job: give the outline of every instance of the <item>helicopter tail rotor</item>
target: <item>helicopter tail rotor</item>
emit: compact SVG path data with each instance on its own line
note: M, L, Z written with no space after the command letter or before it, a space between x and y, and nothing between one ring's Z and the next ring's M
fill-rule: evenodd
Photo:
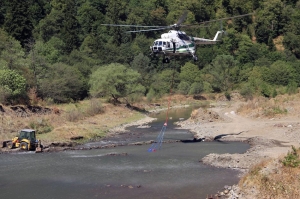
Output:
M222 36L226 35L225 36L228 34L227 33L223 28L223 20L220 20L220 31L222 32Z

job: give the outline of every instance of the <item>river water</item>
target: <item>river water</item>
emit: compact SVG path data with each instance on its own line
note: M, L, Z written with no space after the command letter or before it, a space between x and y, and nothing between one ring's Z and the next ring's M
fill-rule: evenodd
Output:
M201 158L210 153L243 153L249 148L248 144L237 142L177 142L173 143L164 143L161 149L156 152L148 152L149 145L125 146L103 149L69 151L50 153L30 153L0 154L0 198L28 198L58 199L62 198L83 199L87 198L128 199L139 198L151 199L155 198L162 199L186 199L203 198L220 190L226 185L231 185L238 182L238 172L233 170L212 167L198 162ZM160 119L150 124L151 128L147 129L130 128L133 137L116 136L111 142L129 143L133 141L140 141L154 139L158 134L164 122L164 112L156 116ZM170 114L173 120L169 122L164 140L190 140L194 137L186 130L174 130L172 123L180 117L190 115L190 109L173 110Z

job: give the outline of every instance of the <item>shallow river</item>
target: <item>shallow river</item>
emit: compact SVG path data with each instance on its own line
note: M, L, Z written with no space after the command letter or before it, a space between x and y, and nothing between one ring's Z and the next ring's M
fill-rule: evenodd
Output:
M229 169L221 169L201 164L199 160L209 153L243 153L250 147L246 144L237 142L179 142L168 144L164 143L161 150L154 152L148 152L149 145L133 146L122 146L114 148L89 150L81 150L38 154L32 153L0 154L0 198L36 198L51 199L70 198L74 199L97 198L127 199L140 198L151 199L155 198L162 199L172 198L185 199L203 198L220 190L226 185L231 185L238 182L237 172ZM162 119L152 123L150 129L137 129L131 128L131 132L136 138L127 138L125 142L140 140L155 139L163 124L164 116L158 115ZM193 136L185 130L173 130L171 123L167 129L165 140L179 139L190 140ZM179 110L175 110L170 115L175 122ZM121 142L122 136L114 138L113 142ZM190 110L186 108L185 112L189 115Z

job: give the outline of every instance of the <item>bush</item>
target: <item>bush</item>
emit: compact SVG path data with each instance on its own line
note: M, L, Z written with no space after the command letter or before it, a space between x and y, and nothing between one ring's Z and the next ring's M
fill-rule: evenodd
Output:
M288 95L294 94L298 92L298 87L296 82L292 81L293 82L289 82L289 84L288 84L286 89L286 93L290 94Z
M86 112L89 116L93 116L104 112L103 109L102 104L101 106L101 101L100 103L97 99L93 98L89 100L91 101L90 102L88 107L87 108Z
M182 81L178 86L178 90L180 94L187 95L189 93L190 87L189 83L188 83L184 81Z
M299 156L295 147L293 145L292 147L292 151L288 152L288 153L284 158L282 161L283 165L288 167L292 167L294 168L299 166L300 165L300 161Z
M226 99L230 101L231 99L231 98L230 94L227 90L224 94L226 98Z
M154 89L151 88L147 94L146 97L147 95L147 99L150 103L154 98L155 100L155 93Z
M43 119L38 119L35 121L31 121L29 125L31 127L29 128L35 129L37 134L42 134L51 132L53 128L48 122L47 120Z
M203 92L204 88L203 87L203 83L197 82L196 82L192 84L190 90L189 89L189 94L194 95L201 94L199 93Z
M68 110L65 115L67 121L71 122L75 122L83 118L84 116L82 112L76 108L75 108Z
M252 87L248 84L246 84L242 86L240 90L240 94L246 99L248 100L251 99L249 100L253 99L254 92Z

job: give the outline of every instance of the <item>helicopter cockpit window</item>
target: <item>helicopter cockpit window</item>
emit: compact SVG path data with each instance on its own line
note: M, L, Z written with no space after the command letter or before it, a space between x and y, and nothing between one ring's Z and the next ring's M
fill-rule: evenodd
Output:
M182 40L189 40L189 37L185 34L178 34L178 37Z
M159 41L159 42L158 46L162 46L162 41Z
M163 46L165 47L166 46L166 42L163 42Z
M170 42L167 42L167 47L170 48Z

